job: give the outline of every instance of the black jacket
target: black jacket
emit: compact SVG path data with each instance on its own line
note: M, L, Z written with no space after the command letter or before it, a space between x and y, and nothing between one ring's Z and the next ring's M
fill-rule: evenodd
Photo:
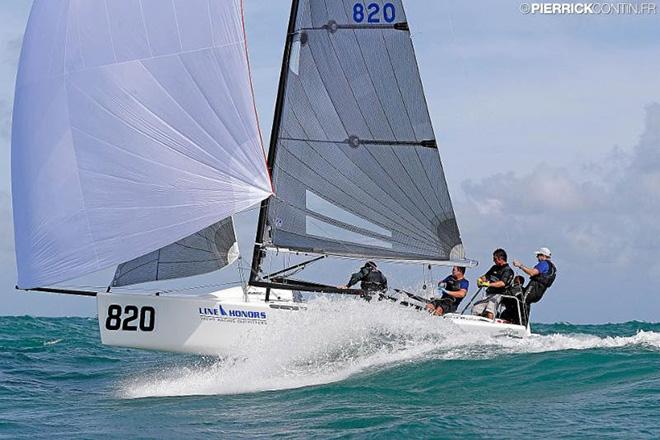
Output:
M503 266L493 265L489 270L484 276L488 282L493 282L502 281L505 283L505 287L500 288L490 287L487 288L486 293L490 295L499 294L506 294L508 290L512 285L514 276L514 272L508 264L506 264Z
M359 282L361 283L361 289L369 291L381 291L387 289L387 279L378 269L365 266L361 268L359 272L352 274L347 286L350 287Z

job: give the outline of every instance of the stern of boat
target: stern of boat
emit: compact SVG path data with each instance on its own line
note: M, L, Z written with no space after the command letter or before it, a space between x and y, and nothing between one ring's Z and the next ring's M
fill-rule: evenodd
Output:
M479 333L492 337L499 337L504 336L520 338L524 338L531 335L531 329L529 325L525 327L521 325L509 323L498 319L492 320L481 316L452 314L443 315L443 318L458 326L462 330L470 332Z

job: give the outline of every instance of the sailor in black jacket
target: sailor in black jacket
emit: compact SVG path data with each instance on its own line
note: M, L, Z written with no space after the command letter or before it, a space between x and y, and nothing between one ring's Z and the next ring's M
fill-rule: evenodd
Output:
M507 253L502 249L496 249L493 254L493 258L494 264L485 275L479 278L477 283L479 287L486 287L486 294L484 298L476 303L471 310L473 314L487 317L489 319L494 319L501 299L501 295L506 294L512 285L514 274L513 269L507 264Z
M373 261L368 261L360 270L359 272L353 274L345 287L349 288L359 282L361 289L372 292L385 291L387 288L387 279L377 267Z

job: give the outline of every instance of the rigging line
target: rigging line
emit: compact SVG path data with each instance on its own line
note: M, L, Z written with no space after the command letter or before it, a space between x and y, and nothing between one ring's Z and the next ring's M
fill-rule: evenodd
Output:
M407 106L406 101L401 90L401 87L395 70L392 61L391 55L387 46L387 42L383 33L381 33L384 48L389 60L389 65L392 66L392 73L394 77L396 84L396 88L398 92L400 97L410 124L413 129L414 134L414 125ZM425 198L417 185L411 177L413 184L431 210L433 210L430 204ZM431 127L432 132L432 125L430 120L430 116L428 114L428 108L427 111L428 122ZM413 51L413 57L415 61L415 68L417 65L416 57L415 59L414 48ZM396 151L394 151L395 156L401 161L400 157L396 153ZM421 91L422 96L424 96L423 87ZM419 78L419 72L417 68L417 75ZM427 102L424 102L425 107ZM433 188L433 185L430 186ZM421 85L421 79L420 82ZM411 46L412 48L412 43ZM402 165L403 167L403 162ZM405 166L404 169L405 171ZM437 200L437 195L436 198ZM439 199L438 202L439 204Z
M414 237L418 237L423 242L427 236L415 231L415 229L411 228L376 210L372 208L372 210L393 223L391 224L398 226L403 231L408 231L409 236ZM336 188L340 192L356 202L360 204L359 200L342 189L338 187L330 180L321 175L318 176L330 185ZM290 178L299 182L304 185L306 184L301 179L286 171L278 165L275 167L281 172L285 174ZM428 232L431 237L434 237L435 233L433 231L418 220L413 218L413 220L420 225L420 227ZM314 171L312 168L288 150L284 150L289 152L294 158L304 166ZM334 200L330 199L335 204L341 205ZM381 225L381 227L387 227L387 225ZM340 174L345 177L341 172Z
M369 149L366 149L375 164L376 162L383 172L382 179L385 175L399 190L403 197L413 209L409 209L412 213L416 208L432 225L433 220L425 215L427 214L418 208L414 202L407 196L407 192L399 186L398 182L392 178L383 165L373 154ZM338 55L334 46L330 41L330 37L328 36L329 45L334 53L337 66L342 73L347 86L351 92L357 108L370 135L373 137L373 134L361 109L352 87L345 72L341 66ZM347 130L343 120L337 110L337 106L332 97L333 95L329 93L328 85L324 77L318 69L316 58L312 49L315 46L308 42L310 53L314 61L314 65L321 80L325 87L328 97L333 104L336 113L343 126L348 136L349 131ZM376 183L370 175L364 172L375 185ZM350 158L344 153L347 156L348 160L352 162Z
M346 178L344 174L336 165L331 162L308 141L306 140L301 140L307 143L312 150L318 154L320 158L337 171L341 175ZM413 223L417 223L419 227L426 229L429 234L434 235L433 229L425 227L422 222L421 222L413 216L409 214L409 212L405 207L401 206L404 212L404 214L400 217L410 217L409 222L411 218ZM369 174L368 174L352 161L350 157L346 153L339 149L349 162L353 164L363 175L377 187L379 187ZM299 81L302 90L317 120L318 125L323 129L320 120L316 114L313 106L311 106L311 102L303 84L302 81ZM281 147L313 172L315 171L303 160L286 147L286 145L280 142ZM292 106L289 110L299 125L301 130L306 134L306 131L296 113L296 109ZM393 223L400 226L404 230L409 229L386 215L375 210L373 210L385 218L389 219ZM359 203L360 201L351 196L336 185L324 178L329 183L340 191ZM383 191L384 196L385 195L388 202L392 201L399 205L391 195ZM412 236L416 235L412 228L408 230L412 232ZM338 114L338 118L343 126L343 121ZM276 166L279 170L284 171L279 165ZM383 203L383 206L392 205L389 203ZM381 164L381 168L385 174L386 171ZM296 178L294 178L302 183L305 183ZM427 218L431 224L433 224L431 220ZM316 71L319 73L319 78L321 78L320 72ZM366 193L362 188L359 189ZM285 174L287 174L291 176L290 172ZM346 128L344 125L344 129L346 132ZM393 183L397 186L396 182ZM275 161L276 164L279 161ZM319 174L320 177L324 177Z

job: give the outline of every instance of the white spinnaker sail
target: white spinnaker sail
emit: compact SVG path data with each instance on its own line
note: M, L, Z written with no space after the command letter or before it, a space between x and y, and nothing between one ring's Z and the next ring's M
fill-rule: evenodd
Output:
M29 288L68 280L135 258L174 242L261 201L272 193L260 138L252 94L242 19L242 6L240 0L98 0L36 0L33 7L25 35L17 77L12 136L12 188L19 287Z

